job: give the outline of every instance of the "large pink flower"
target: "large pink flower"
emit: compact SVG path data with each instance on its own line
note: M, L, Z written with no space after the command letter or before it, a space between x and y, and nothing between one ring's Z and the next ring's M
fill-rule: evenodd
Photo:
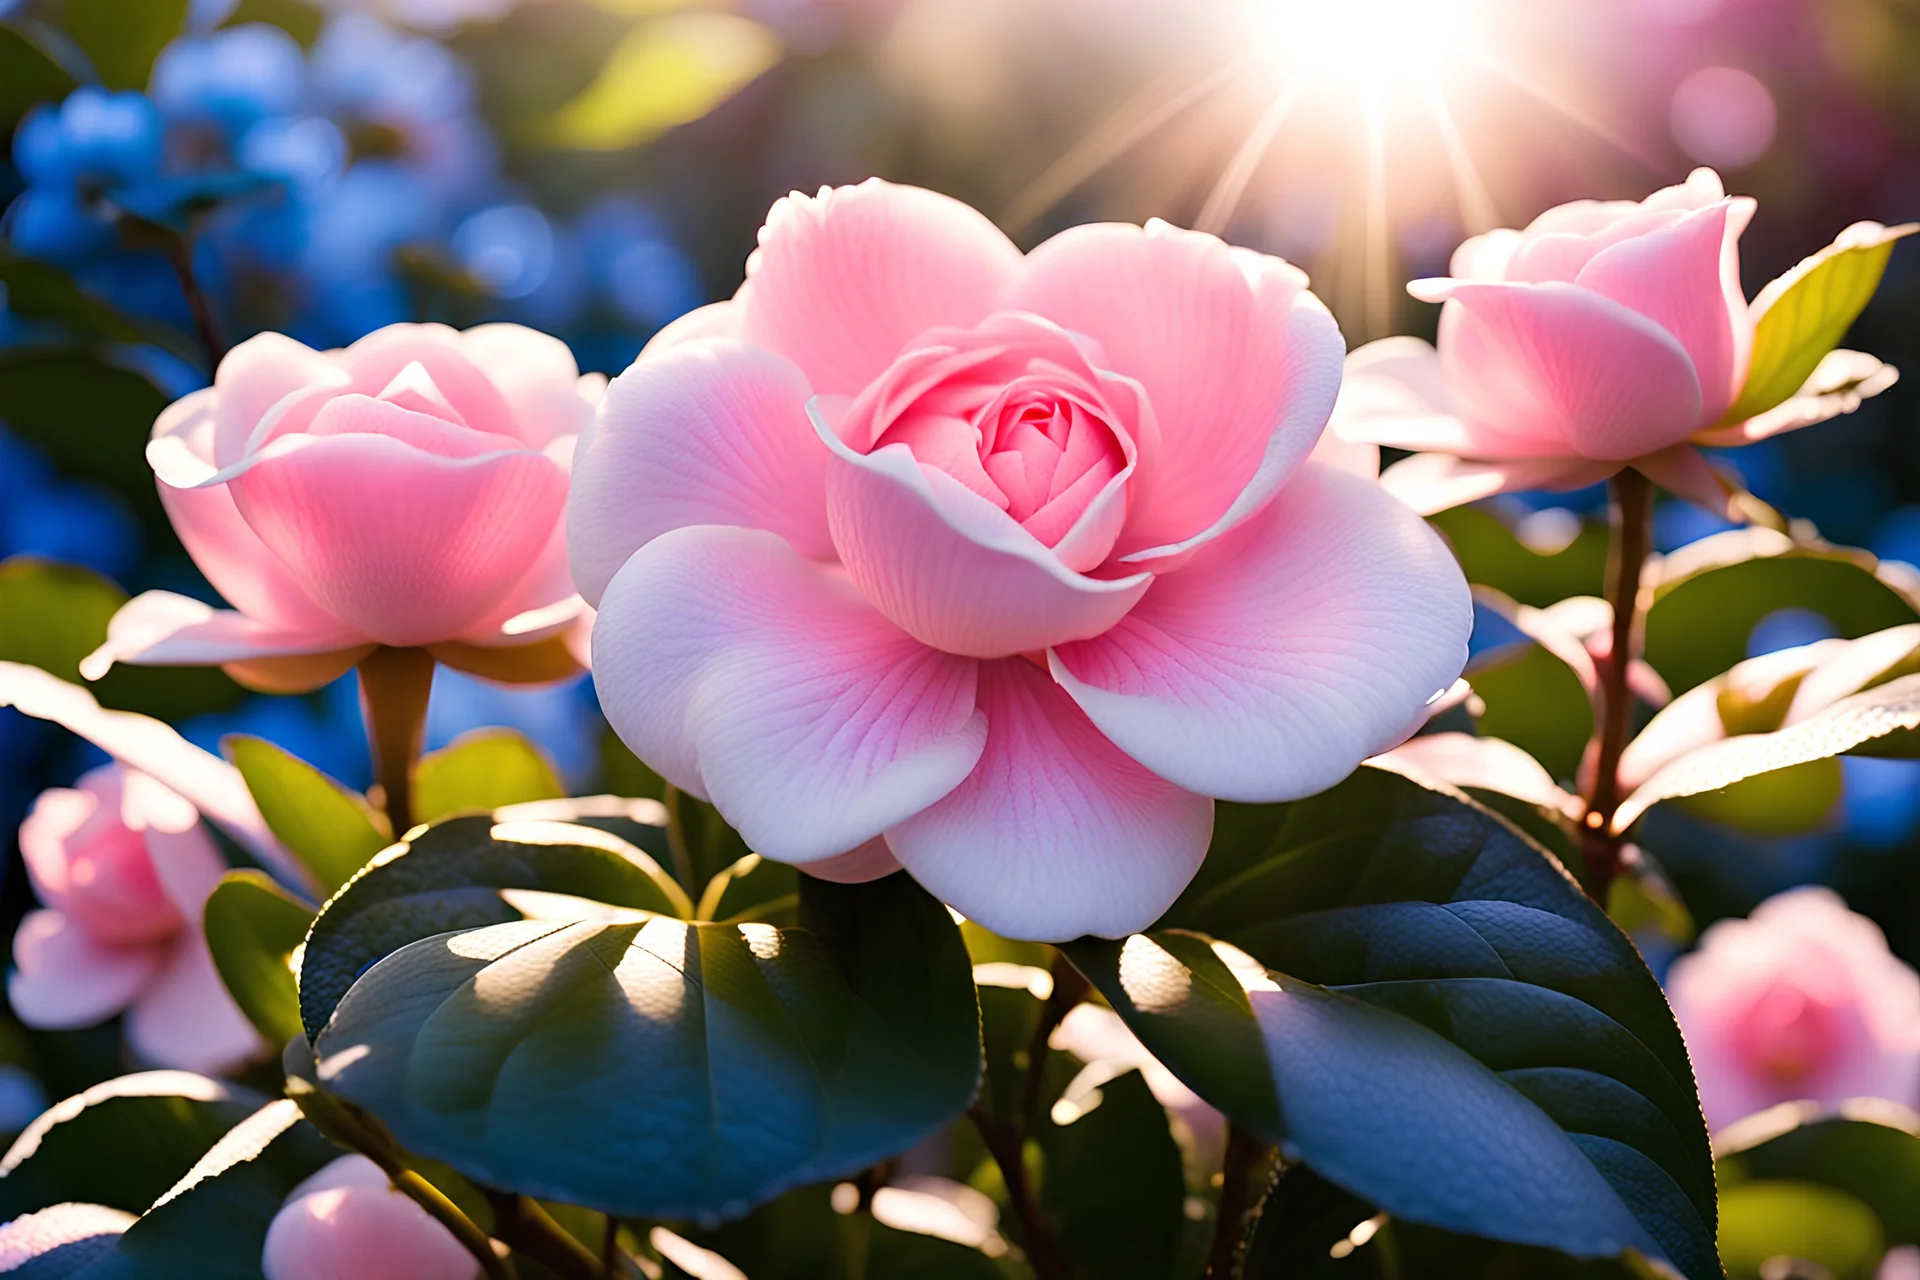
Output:
M272 1221L265 1240L261 1268L265 1280L470 1280L479 1274L476 1261L450 1232L416 1203L392 1187L386 1175L366 1156L344 1155L294 1188Z
M1855 1097L1879 1097L1913 1107L1920 1099L1920 976L1890 953L1879 927L1850 911L1830 889L1800 888L1779 895L1758 907L1748 919L1723 921L1708 929L1696 951L1675 961L1668 982L1668 996L1688 1044L1707 1121L1714 1130L1778 1103L1805 1100L1831 1104Z
M1522 231L1503 229L1468 240L1453 255L1450 278L1414 281L1408 290L1423 301L1444 302L1436 349L1416 339L1391 337L1352 354L1334 430L1349 441L1404 448L1424 455L1390 467L1382 483L1422 511L1433 511L1507 490L1584 487L1630 466L1683 496L1738 515L1736 484L1713 468L1695 446L1740 444L1846 412L1893 382L1893 370L1858 352L1834 352L1795 397L1770 397L1763 412L1735 411L1749 382L1757 321L1791 284L1837 251L1882 245L1913 230L1862 223L1748 304L1740 288L1738 242L1757 206L1749 197L1727 197L1717 173L1704 169L1638 203L1582 201L1547 210Z
M116 661L158 664L222 664L256 685L285 691L312 688L340 674L378 645L428 647L444 662L498 678L550 679L568 670L559 635L583 613L567 572L562 519L573 448L599 394L600 379L581 377L566 345L518 325L489 325L460 333L440 325L393 325L337 352L317 352L275 333L236 346L221 363L213 386L175 403L156 422L147 454L174 527L203 572L235 609L221 612L179 595L151 591L128 604L114 620L108 641L82 668L93 679Z
M761 854L837 874L872 874L900 864L957 909L1013 937L1117 936L1149 924L1189 882L1209 842L1213 797L1270 802L1320 791L1399 738L1462 667L1470 608L1461 572L1425 524L1369 480L1308 458L1333 406L1343 346L1335 324L1290 265L1161 224L1080 226L1024 257L985 217L939 194L874 182L777 203L739 294L673 326L609 389L576 468L568 528L576 585L602 611L593 635L598 689L612 724L639 755L678 787L711 800Z
M74 787L43 792L20 829L19 842L29 876L43 907L26 915L15 934L8 995L16 1015L30 1027L61 1029L89 1026L126 1010L128 1040L137 1056L156 1065L208 1072L228 1070L262 1050L260 1039L231 998L216 971L200 930L200 910L227 866L192 804L151 777L116 763L90 771Z

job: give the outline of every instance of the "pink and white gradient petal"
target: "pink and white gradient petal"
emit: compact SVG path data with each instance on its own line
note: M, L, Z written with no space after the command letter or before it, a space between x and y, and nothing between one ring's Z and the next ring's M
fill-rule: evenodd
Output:
M1560 490L1576 489L1608 478L1622 469L1619 463L1605 462L1597 463L1576 457L1552 457L1485 462L1442 453L1427 453L1405 458L1385 468L1378 481L1394 497L1424 516L1502 493L1541 488Z
M1180 572L1161 578L1131 614L1105 636L1057 648L1050 657L1054 675L1108 737L1153 772L1191 791L1227 799L1269 803L1311 795L1339 781L1364 759L1402 740L1416 711L1457 677L1465 662L1472 612L1467 583L1439 535L1382 487L1315 463L1305 466L1262 516L1206 550Z
M602 383L582 380L572 350L558 338L515 324L493 322L459 333L460 349L477 368L482 369L508 407L523 439L535 448L544 448L557 438L577 435L590 422Z
M965 204L934 192L872 180L854 186L823 190L812 198L796 192L774 204L760 233L759 247L748 262L746 291L740 298L739 337L793 359L817 394L855 394L877 377L912 338L934 326L969 326L984 318L1021 265L1020 252L986 217Z
M950 795L886 832L893 854L923 886L969 918L1008 938L1056 941L1086 935L1120 937L1145 927L1165 911L1196 873L1212 834L1213 802L1157 777L1111 744L1047 675L1022 658L980 664L978 700L987 720L987 744L976 768Z
M802 865L844 855L948 793L971 771L987 736L986 722L974 707L976 663L930 650L885 620L836 572L801 557L774 533L728 527L696 526L665 533L634 554L609 585L597 620L594 652L596 683L607 718L625 742L679 788L710 799L756 852Z
M126 1023L127 1042L136 1056L153 1065L216 1075L230 1072L265 1052L268 1046L233 1000L217 970L204 940L197 928L183 932L172 947L153 982L134 999Z
M1635 461L1633 467L1658 486L1723 518L1739 521L1745 520L1746 489L1736 474L1717 466L1692 445L1679 443Z
M497 605L504 583L516 582L534 565L562 514L568 482L567 472L540 452L512 451L455 460L431 456L387 436L291 436L270 446L227 482L243 517L280 560L298 573L331 614L373 641L396 646L422 645L460 635Z
M1305 275L1278 259L1230 248L1214 237L1154 222L1144 227L1104 223L1072 228L1037 248L1002 305L1037 313L1100 344L1106 367L1142 383L1159 424L1159 448L1143 458L1131 515L1117 550L1123 561L1147 566L1189 551L1259 511L1315 445L1337 397L1345 344L1329 312L1307 289Z
M370 641L336 622L321 628L285 629L243 612L216 609L198 600L164 591L148 591L128 602L111 618L105 642L81 662L81 675L91 680L102 678L115 663L204 666L264 659L362 653ZM315 670L323 672L331 665L323 663Z
M1684 216L1676 225L1617 243L1594 256L1579 272L1574 283L1623 304L1655 321L1676 338L1693 363L1701 391L1701 423L1716 422L1734 401L1746 379L1755 334L1739 281L1738 241L1757 206L1752 199L1726 200Z
M826 517L825 472L828 456L807 416L808 383L791 361L771 351L732 342L696 340L634 364L609 386L591 439L578 461L567 508L574 580L590 601L597 602L609 581L632 553L663 532L690 525L728 525L765 529L780 535L802 555L830 561L835 555Z
M835 545L854 583L879 612L921 642L947 653L988 659L1038 651L1058 643L1105 633L1140 600L1154 578L1146 572L1108 579L1076 573L1003 510L944 472L918 463L905 445L890 445L865 455L855 453L816 415L816 433L833 455L827 469L827 510Z
M345 389L351 383L348 375L331 355L315 350L285 335L266 331L233 347L220 362L212 388L196 393L175 404L160 418L161 423L190 401L206 404L212 424L199 455L216 469L234 465L242 459L254 430L273 408L295 392L320 383ZM162 434L161 424L156 424L154 439Z
M8 998L16 1014L27 1025L44 1029L73 1029L95 1025L119 1013L156 980L168 960L170 944L159 943L130 946L110 946L100 943L60 910L42 909L27 913L15 933L13 948L14 967L8 978Z
M1371 759L1369 763L1420 778L1427 778L1456 787L1488 790L1573 817L1578 815L1582 802L1562 789L1532 755L1505 740L1447 731L1414 738L1387 752Z
M839 856L805 864L805 873L819 879L845 884L866 883L898 872L903 869L886 843L884 837L876 837Z
M1679 342L1660 325L1623 305L1571 284L1466 284L1450 281L1418 281L1409 287L1416 297L1447 303L1442 315L1439 347L1461 415L1475 430L1474 456L1517 457L1572 453L1597 460L1626 461L1687 437L1701 422L1702 393L1693 364Z

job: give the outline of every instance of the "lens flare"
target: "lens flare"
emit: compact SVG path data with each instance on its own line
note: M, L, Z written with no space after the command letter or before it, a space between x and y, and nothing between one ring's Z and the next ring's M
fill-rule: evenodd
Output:
M1345 90L1376 98L1401 91L1418 92L1474 59L1479 41L1479 5L1470 0L1254 0L1253 31L1267 61L1284 75L1300 77L1323 90Z

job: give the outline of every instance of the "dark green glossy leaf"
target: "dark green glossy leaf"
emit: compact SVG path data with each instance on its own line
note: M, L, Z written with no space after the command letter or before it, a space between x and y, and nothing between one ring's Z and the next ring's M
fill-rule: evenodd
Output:
M110 89L145 90L154 59L182 30L191 0L61 0L59 20L62 28L87 53L102 83Z
M1919 620L1914 601L1875 574L1876 562L1864 552L1824 546L1795 546L1767 529L1724 532L1689 548L1665 562L1645 624L1645 657L1677 696L1745 660L1751 630L1765 616L1786 608L1805 609L1826 616L1840 636L1852 638Z
M424 756L417 765L414 780L414 813L418 822L432 822L458 813L489 812L500 806L562 798L566 792L546 757L522 735L507 729L485 729L466 734L444 749Z
M1387 1218L1372 1205L1329 1184L1302 1166L1286 1171L1264 1206L1246 1261L1245 1280L1468 1280L1670 1280L1676 1273L1639 1255L1617 1259L1576 1259L1552 1251L1469 1237Z
M0 128L10 136L17 122L38 102L58 103L76 86L72 75L22 30L12 24L0 23Z
M405 947L377 964L347 992L316 1041L320 1084L379 1118L407 1148L446 1162L484 1184L635 1217L732 1218L795 1186L850 1173L904 1150L952 1120L973 1097L981 1070L978 1013L965 949L946 909L903 874L856 887L803 880L800 928L692 923L632 912L575 921L531 920L435 937Z
M1108 1280L1164 1280L1171 1272L1183 1237L1185 1188L1180 1151L1170 1132L1167 1115L1136 1070L1101 1083L1093 1093L1072 1094L1040 1121L1035 1137L1043 1157L1041 1203L1058 1225L1058 1237L1065 1254L1087 1273Z
M412 943L447 932L521 920L527 914L501 895L503 890L555 895L676 917L692 914L684 893L644 851L600 828L548 820L506 819L508 815L548 811L545 804L504 809L495 815L452 818L390 848L324 906L308 938L300 969L300 1009L308 1037L317 1037L349 987L376 962Z
M143 451L152 426L169 399L146 378L81 351L0 350L0 419L48 452L58 469L71 476L100 481L120 493L147 521L150 528L167 525ZM85 414L74 414L76 403L88 406Z
M188 339L168 327L122 315L108 304L81 290L70 275L52 264L35 259L17 257L0 248L0 285L5 286L8 309L21 318L56 321L81 338L120 343L154 343L185 359L198 360L199 353Z
M111 1079L57 1104L38 1117L15 1141L0 1163L0 1222L62 1202L96 1203L136 1214L142 1212L190 1169L216 1140L264 1101L250 1090L187 1072L153 1071Z
M267 1230L286 1196L299 1183L342 1154L305 1121L293 1101L282 1099L271 1102L230 1129L173 1188L120 1237L116 1250L79 1273L78 1280L258 1280Z
M224 753L240 772L274 836L308 868L328 893L344 885L371 857L391 842L384 819L359 795L271 742L246 735L230 735L221 741Z
M695 919L734 923L757 921L783 925L792 923L797 916L800 873L793 866L764 859L755 854L749 854L709 881L694 914Z
M1447 537L1470 583L1494 588L1523 604L1544 608L1571 596L1603 594L1608 540L1605 524L1586 520L1573 542L1555 553L1543 554L1527 547L1500 517L1481 506L1464 506L1432 516L1429 521Z
M818 1184L789 1192L743 1218L709 1230L686 1229L687 1239L724 1257L753 1280L829 1280L834 1277L863 1274L871 1280L1004 1280L1008 1274L980 1251L951 1241L889 1227L865 1215L836 1213L830 1206L830 1185ZM858 1256L867 1259L863 1272L854 1265ZM686 1271L668 1271L685 1277Z
M299 0L241 0L223 25L230 26L265 22L285 30L304 47L310 47L317 38L324 22L325 14L319 7Z
M260 871L229 871L207 900L204 911L204 932L217 969L232 998L269 1043L280 1044L302 1033L297 985L291 965L292 954L301 945L314 918L314 911Z
M1151 933L1112 943L1085 939L1064 948L1158 1057L1208 1101L1340 1187L1410 1222L1588 1257L1616 1257L1629 1247L1664 1256L1695 1279L1716 1274L1711 1158L1682 1041L1659 988L1631 944L1544 853L1499 819L1463 798L1365 768L1337 789L1289 806L1222 806L1214 847L1196 882Z

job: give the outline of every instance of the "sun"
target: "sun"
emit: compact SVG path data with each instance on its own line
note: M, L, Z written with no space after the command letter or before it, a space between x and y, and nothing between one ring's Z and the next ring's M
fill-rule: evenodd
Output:
M1276 73L1298 84L1299 90L1343 91L1374 99L1403 92L1425 93L1474 61L1480 47L1480 6L1473 0L1248 0L1254 37L1262 60Z

